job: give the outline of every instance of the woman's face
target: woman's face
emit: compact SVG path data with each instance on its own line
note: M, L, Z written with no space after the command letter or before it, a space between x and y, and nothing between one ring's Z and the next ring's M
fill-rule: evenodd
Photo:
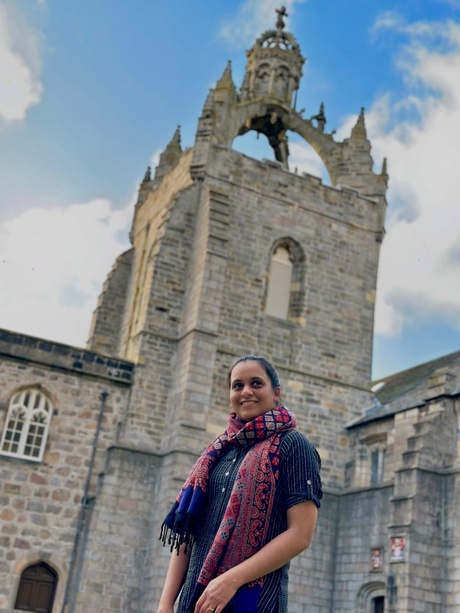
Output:
M232 408L240 419L245 422L249 421L270 410L279 402L280 387L274 388L264 368L257 361L243 361L236 364L231 373L230 382L230 400Z

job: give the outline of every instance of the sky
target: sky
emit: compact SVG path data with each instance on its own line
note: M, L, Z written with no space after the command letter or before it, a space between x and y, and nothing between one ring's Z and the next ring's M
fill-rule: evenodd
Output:
M0 0L0 327L77 346L85 346L98 296L116 257L129 247L129 232L137 190L148 165L156 166L159 156L180 124L183 148L193 146L197 122L207 94L231 59L235 84L242 85L247 50L264 30L274 27L279 2L272 0L138 0L129 3L124 0ZM289 15L286 29L295 35L307 60L298 96L298 108L305 108L304 117L313 116L324 101L328 131L336 129L335 140L347 138L363 106L376 173L380 172L383 158L387 157L389 177L388 204L377 286L373 371L374 380L460 349L460 0L284 0ZM293 135L290 140L291 166L329 180L321 161L305 142ZM268 145L247 136L236 140L233 147L257 157L273 157Z

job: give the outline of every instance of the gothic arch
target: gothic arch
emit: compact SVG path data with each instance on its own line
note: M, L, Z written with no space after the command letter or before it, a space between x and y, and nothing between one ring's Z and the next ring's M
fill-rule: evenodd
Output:
M285 319L294 320L298 320L301 316L304 302L305 272L305 255L303 250L299 243L290 237L282 237L273 243L269 257L269 266L267 272L267 283L265 299L265 312ZM273 305L272 297L279 290L276 286L279 282L279 275L284 273L276 269L273 264L281 261L281 265L283 258L286 265L284 269L289 276L288 281L283 283L283 287L282 291L289 292L286 302L278 308ZM281 258L277 259L277 255L281 253Z
M0 454L13 457L37 462L41 462L43 458L50 429L50 425L54 410L53 404L40 385L32 385L19 388L12 393L9 402L8 410L3 428L0 445Z
M362 586L357 595L357 613L373 613L372 606L374 599L378 598L385 597L386 593L386 584L382 581L372 581Z
M59 398L46 387L45 387L40 383L36 383L19 385L9 392L8 397L8 403L10 403L13 396L17 394L26 390L37 390L47 398L53 406L54 409L59 409Z
M235 120L229 134L229 140L226 144L231 146L235 138L245 134L250 130L254 130L265 135L274 149L276 160L276 144L283 141L288 131L294 132L309 144L318 155L325 166L333 186L337 183L337 163L341 161L342 151L342 144L335 141L331 135L323 132L314 126L312 121L303 118L299 113L293 112L291 108L279 102L259 99L239 106L236 110Z
M273 94L277 97L284 99L289 95L289 83L291 75L291 71L288 65L282 64L277 66L274 73L273 88Z
M50 565L43 561L39 561L26 567L21 574L17 591L15 603L15 609L19 609L25 611L39 611L45 613L52 613L58 581L58 574Z

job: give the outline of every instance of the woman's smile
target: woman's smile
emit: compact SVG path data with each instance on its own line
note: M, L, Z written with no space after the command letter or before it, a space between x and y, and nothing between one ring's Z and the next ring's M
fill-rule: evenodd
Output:
M230 400L232 408L242 421L249 421L270 410L276 405L279 399L279 388L273 388L270 380L264 368L257 361L245 361L237 364L232 371L230 385Z

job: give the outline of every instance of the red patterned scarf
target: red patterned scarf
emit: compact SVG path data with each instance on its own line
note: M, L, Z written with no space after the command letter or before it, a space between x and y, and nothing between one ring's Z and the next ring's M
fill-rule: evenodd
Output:
M195 529L206 507L207 501L206 493L211 472L218 460L234 445L249 448L239 468L219 529L201 570L198 582L201 586L200 592L214 578L250 557L265 545L269 522L274 500L275 490L279 477L279 449L282 433L296 428L296 418L286 407L277 407L259 416L250 422L244 423L233 412L229 417L226 431L215 439L206 449L196 463L186 481L173 507L163 523L160 538L171 545L171 550L185 544L186 548L193 543ZM262 578L251 585L264 583Z

